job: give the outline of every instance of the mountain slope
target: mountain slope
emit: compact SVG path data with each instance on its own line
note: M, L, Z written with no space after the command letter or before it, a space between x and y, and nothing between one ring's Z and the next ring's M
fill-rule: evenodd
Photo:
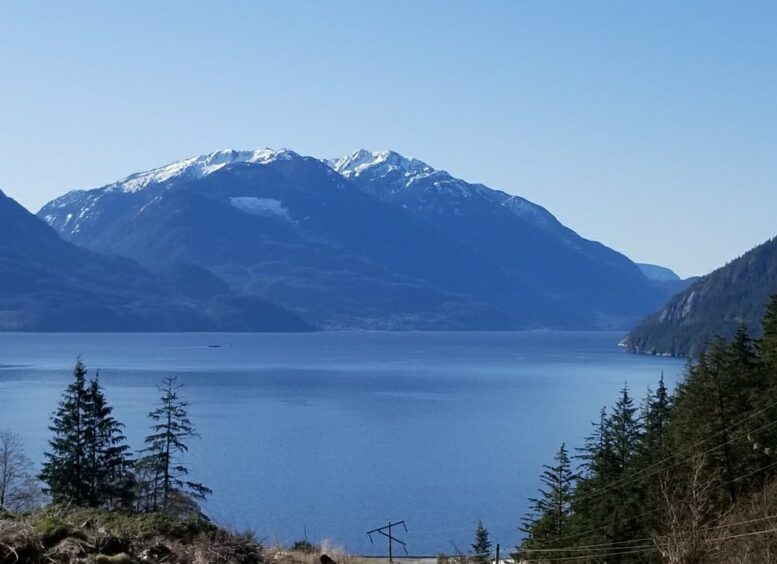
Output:
M623 327L656 307L667 297L644 277L630 260L603 245L582 239L537 205L479 185L470 185L417 161L390 152L379 162L372 153L360 152L347 162L325 162L288 151L263 149L256 151L219 151L137 174L96 190L71 192L45 206L38 214L67 240L100 252L120 254L135 259L157 273L170 261L195 265L212 273L238 294L268 298L327 328L504 329L554 327L572 328ZM421 185L430 197L404 198L410 191L399 188L399 180L413 173L413 187Z
M731 338L739 324L744 324L752 334L758 336L761 330L760 323L770 296L777 291L777 237L762 244L710 274L699 279L681 293L675 296L661 309L644 320L628 334L623 343L631 352L692 356L703 350L705 344L717 337Z
M443 170L437 170L416 159L408 159L392 151L372 153L363 150L328 162L337 172L350 179L365 191L386 202L411 212L416 216L444 231L449 237L477 250L480 254L500 263L504 269L537 291L551 295L567 308L582 306L596 316L601 326L616 325L645 311L668 297L665 291L650 283L635 264L623 255L597 242L586 240L562 224L547 210L520 197L458 179Z
M55 231L0 191L0 330L35 331L156 331L189 330L304 330L310 327L293 314L269 303L239 297L228 291L212 291L195 299L182 297L133 261L115 256L104 256L75 246L60 239Z

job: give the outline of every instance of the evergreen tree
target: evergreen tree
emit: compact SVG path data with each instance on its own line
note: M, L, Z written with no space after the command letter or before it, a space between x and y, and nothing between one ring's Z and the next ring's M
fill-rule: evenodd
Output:
M141 508L148 511L164 511L172 513L183 513L197 510L196 500L203 500L212 491L202 484L186 480L189 473L188 468L181 463L180 457L188 451L188 440L199 437L187 414L188 403L179 398L179 391L182 386L178 384L176 376L167 376L159 388L161 394L160 405L148 414L152 421L152 432L145 440L146 447L138 466L142 473Z
M642 442L642 424L637 414L637 409L625 385L616 404L608 415L603 409L599 423L594 433L588 437L582 455L584 475L578 480L572 499L574 518L570 520L573 529L582 532L569 542L573 544L591 544L610 543L620 539L633 538L640 526L636 516L640 513L638 492L629 476L635 469Z
M472 561L481 564L487 564L490 560L491 543L489 539L489 533L480 520L476 530L474 543L471 545L473 556Z
M129 448L121 429L122 425L111 416L112 408L107 403L101 387L97 379L87 383L86 377L87 369L79 358L74 369L74 380L66 389L58 408L52 419L50 429L55 435L50 442L51 452L45 453L46 459L39 478L47 484L46 491L55 503L71 503L78 506L107 507L112 508L128 504L131 479L131 462L128 457Z
M614 474L619 475L626 473L630 468L635 457L639 451L642 434L642 424L637 414L637 409L629 393L628 386L625 385L621 390L620 396L608 421L608 430L612 447L613 460L615 464Z
M672 399L664 381L664 375L662 371L657 388L654 393L649 391L644 406L642 417L644 428L644 435L642 449L643 459L641 466L646 467L658 463L667 457L669 450L668 428L672 409Z
M649 538L658 524L659 511L662 507L663 493L661 489L661 480L657 478L664 475L665 469L673 463L671 456L672 449L669 434L669 425L673 407L672 398L665 384L663 372L654 393L649 389L642 408L643 434L639 452L633 462L632 467L636 482L633 490L643 510L640 517L635 520L635 526L640 530L639 538Z
M92 500L90 469L89 465L86 427L84 417L87 407L86 367L80 359L76 363L73 374L74 380L66 389L49 427L55 436L49 441L51 451L45 453L46 460L39 477L48 486L43 490L52 497L53 503L70 503L80 506L88 505Z
M98 374L89 384L86 395L86 410L84 424L86 436L87 456L91 473L91 496L90 505L112 508L127 507L132 505L133 488L132 462L130 458L130 450L122 430L123 426L112 415L113 408L107 404Z
M531 508L530 512L524 519L520 530L527 534L524 542L517 548L520 553L528 558L532 558L531 548L556 548L564 545L560 541L569 534L569 523L572 507L572 502L576 477L572 471L570 458L566 446L562 443L554 458L555 463L551 465L544 465L544 471L541 476L541 481L544 487L540 489L538 498L530 499Z
M717 503L722 507L737 500L740 491L749 489L753 484L762 483L764 474L757 470L765 464L765 451L759 445L769 444L774 438L762 431L756 432L767 420L749 416L768 394L767 388L753 342L741 326L730 343L718 338L688 369L685 379L678 388L676 403L671 425L673 448L693 454L705 453L706 471L719 482ZM773 412L764 417L774 417ZM744 480L737 477L747 475Z
M770 370L771 374L775 379L769 380L772 385L777 384L777 351L777 292L771 298L767 305L766 312L762 322L763 332L762 338L758 344L759 354L765 364Z

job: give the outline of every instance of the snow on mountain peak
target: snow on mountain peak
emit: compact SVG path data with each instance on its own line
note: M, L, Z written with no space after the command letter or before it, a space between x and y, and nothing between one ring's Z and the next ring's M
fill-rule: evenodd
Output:
M358 176L368 171L384 175L397 170L407 176L431 173L435 170L425 163L415 158L407 158L393 151L387 150L372 152L361 149L340 158L327 161L328 165L340 174L346 177Z
M289 159L297 154L287 149L276 150L268 148L262 148L251 151L238 151L230 149L219 150L208 154L189 158L147 171L133 174L117 182L106 187L108 191L136 192L150 185L164 182L174 178L197 179L208 175L228 165L236 163L247 163L266 164L278 159Z

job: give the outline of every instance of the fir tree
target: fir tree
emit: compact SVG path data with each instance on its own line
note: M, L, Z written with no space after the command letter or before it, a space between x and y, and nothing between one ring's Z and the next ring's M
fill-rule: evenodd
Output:
M90 470L88 456L87 436L84 415L87 409L87 400L86 367L80 359L76 363L73 374L74 380L66 389L49 427L55 436L49 441L51 451L45 453L46 460L39 477L48 486L43 490L52 497L53 503L70 503L81 506L89 504L92 499Z
M572 502L576 477L572 471L570 458L566 446L562 443L554 458L555 463L551 465L544 465L544 471L540 478L544 488L540 489L538 498L530 499L531 509L520 528L527 536L524 542L518 548L519 553L526 551L531 548L555 548L563 545L559 541L569 533L568 528L572 507ZM532 558L531 552L526 552L526 556Z
M657 388L654 393L649 391L644 406L642 418L644 426L644 436L642 450L644 457L642 462L643 466L653 465L667 457L669 447L668 430L670 417L672 410L672 400L664 380L664 375L662 371Z
M89 505L114 508L131 506L133 493L132 462L130 458L130 450L122 430L123 425L112 416L113 408L107 404L98 374L89 384L86 395L86 410L84 421L86 435L87 457L89 462L92 498Z
M180 386L175 376L167 376L159 388L161 395L159 406L148 414L152 421L152 432L145 440L146 447L138 466L142 473L141 508L150 511L164 511L174 513L188 512L197 509L196 501L204 499L212 491L202 484L186 480L189 473L188 468L181 463L180 457L188 451L188 440L199 437L187 414L188 403L179 398Z
M131 475L131 463L128 457L129 448L121 429L122 425L112 417L112 408L108 405L101 387L97 379L87 383L86 377L87 369L79 358L74 369L74 380L66 389L57 411L52 418L50 429L55 435L50 442L51 452L45 453L46 460L39 478L47 484L46 491L55 503L70 503L80 506L104 507L113 508L129 503Z
M649 389L642 408L643 433L640 450L632 464L632 471L635 475L634 492L644 510L641 517L635 520L640 530L640 537L645 538L650 536L658 524L659 511L663 497L661 482L656 476L663 476L666 467L672 464L669 428L673 405L671 396L665 384L663 371L655 393Z
M475 542L471 545L473 556L472 561L481 564L487 564L490 560L491 543L489 539L489 533L481 521L479 521L475 535Z
M640 419L637 415L637 409L629 393L628 386L624 386L621 390L620 396L608 421L608 428L613 457L615 464L614 470L615 474L622 474L628 471L633 460L638 452L641 439L642 427Z
M584 532L572 543L585 544L609 543L617 539L631 538L638 527L638 523L631 518L640 513L638 494L628 476L635 468L642 441L642 426L628 388L624 386L616 403L609 414L603 411L597 429L587 440L582 454L584 475L578 480L572 500L575 528Z

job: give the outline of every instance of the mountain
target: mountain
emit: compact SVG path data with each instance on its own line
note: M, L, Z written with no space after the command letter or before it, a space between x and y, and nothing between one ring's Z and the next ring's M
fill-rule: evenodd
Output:
M648 279L663 282L674 282L682 280L675 272L668 268L657 265L641 263L636 263L640 270Z
M219 151L136 174L98 189L73 191L47 204L38 214L65 239L98 252L122 255L136 260L158 275L170 261L206 270L237 294L267 298L326 328L421 329L610 328L627 326L661 304L668 294L652 284L628 258L596 242L586 240L558 222L547 210L516 196L459 180L422 162L388 151L373 153L359 151L341 159L323 161L287 150L262 149L255 151Z
M699 277L690 277L683 280L669 268L651 264L637 263L641 271L659 291L666 293L667 296L673 296L683 291L694 283Z
M664 307L644 320L628 334L622 343L632 352L681 356L692 356L702 351L705 345L717 337L731 338L739 324L744 324L753 335L760 336L760 324L769 297L777 291L777 237L762 244L708 275L697 280L688 288L670 299Z
M104 256L63 241L54 230L0 191L0 330L33 331L132 331L303 330L311 328L297 316L279 307L255 298L244 298L211 280L209 288L196 297L187 297L170 284L165 283L131 260L116 256ZM206 286L213 275L203 270L199 275L201 286ZM171 278L182 274L177 266L169 266L168 271ZM185 272L187 280L196 278L189 272Z
M669 297L665 290L653 287L635 264L625 256L597 242L586 240L560 222L546 209L523 198L478 184L472 184L454 177L444 170L437 170L416 159L408 159L392 151L372 153L363 150L328 162L335 170L378 199L406 210L443 231L451 239L498 263L514 277L536 291L554 297L560 306L570 310L582 306L593 319L593 326L617 326L655 300Z

